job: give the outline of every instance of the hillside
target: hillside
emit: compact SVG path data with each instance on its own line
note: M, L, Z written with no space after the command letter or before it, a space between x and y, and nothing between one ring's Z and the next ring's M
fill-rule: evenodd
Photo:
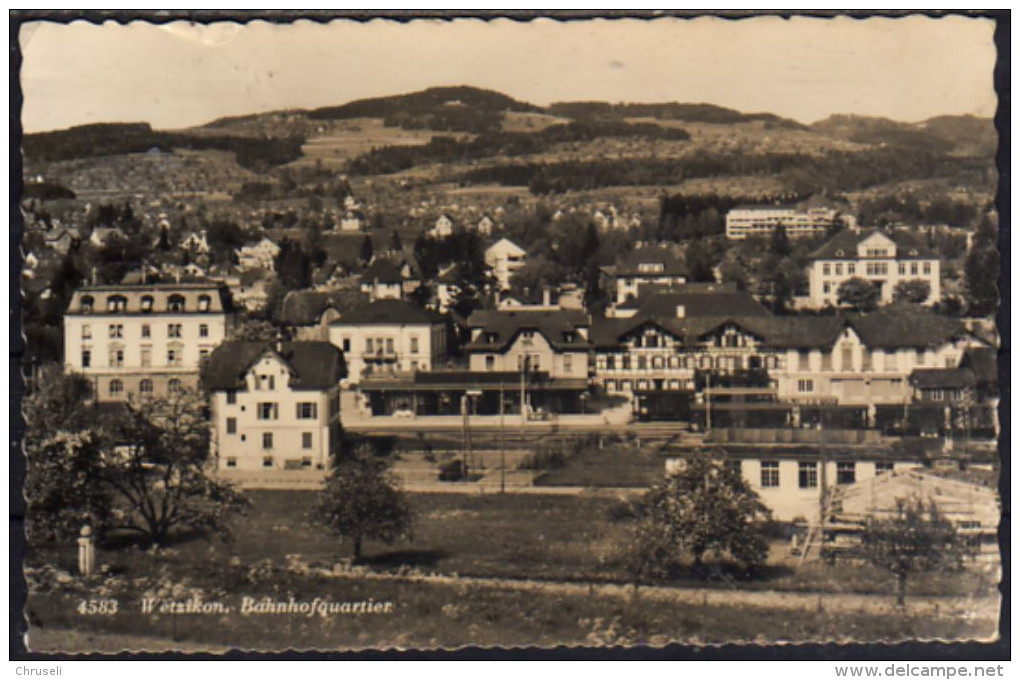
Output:
M866 144L893 146L960 155L979 155L990 156L994 154L997 141L995 129L990 120L971 116L940 116L918 124L894 121L886 118L845 115L834 115L811 125L813 130L829 136Z

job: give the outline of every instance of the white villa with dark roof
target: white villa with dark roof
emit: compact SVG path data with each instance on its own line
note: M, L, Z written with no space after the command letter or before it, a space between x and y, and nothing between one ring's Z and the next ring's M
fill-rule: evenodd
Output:
M527 254L525 250L512 241L506 238L502 238L486 250L484 256L485 262L490 268L499 285L501 290L508 290L510 286L510 280L514 273L524 266L527 261Z
M879 289L881 303L887 304L893 301L896 285L904 281L921 280L930 286L930 294L924 304L933 304L941 300L940 263L938 256L925 246L918 243L909 235L902 232L889 232L874 229L860 232L844 230L812 254L809 270L810 303L812 307L838 306L838 289L843 282L854 277L867 280Z
M438 315L401 300L380 300L350 311L329 325L329 341L343 351L347 364L349 381L355 384L368 374L429 371L441 363L447 354L446 322Z
M636 248L615 267L603 267L603 272L611 281L610 285L615 287L615 300L618 305L638 297L640 286L656 285L668 288L685 284L689 275L686 263L668 248L654 247Z
M346 372L342 353L329 342L228 342L220 346L210 359L203 373L203 384L210 394L212 431L211 448L219 470L306 469L326 469L330 462L330 456L338 450L340 434L340 412L339 385Z

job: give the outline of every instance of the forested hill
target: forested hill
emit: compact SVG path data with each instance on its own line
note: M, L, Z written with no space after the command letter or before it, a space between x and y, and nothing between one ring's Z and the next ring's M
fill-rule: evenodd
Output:
M316 109L308 112L308 118L320 120L332 120L367 117L384 119L388 124L409 129L425 129L458 131L479 133L493 131L501 126L503 113L510 111L540 113L542 108L517 100L498 92L466 86L431 88L413 93L369 99L356 100L343 105Z
M593 101L553 102L546 111L548 114L572 118L584 118L613 119L649 117L661 120L671 120L689 122L727 124L757 121L765 121L773 126L794 129L805 129L805 125L770 113L744 113L736 110L705 103L613 103Z
M954 152L964 155L978 155L990 157L995 153L997 138L992 120L971 116L941 116L919 123L905 123L884 118L849 115L834 115L811 125L811 129L822 134L859 143L921 149L942 153Z

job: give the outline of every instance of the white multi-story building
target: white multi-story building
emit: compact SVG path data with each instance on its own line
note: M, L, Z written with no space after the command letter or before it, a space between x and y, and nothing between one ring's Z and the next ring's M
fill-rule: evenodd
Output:
M351 311L331 323L329 329L329 341L343 351L347 366L349 382L357 383L366 374L430 371L441 363L447 354L446 322L439 315L401 300L383 299Z
M812 254L809 271L810 303L812 307L838 306L838 293L841 283L852 278L860 278L869 281L879 290L881 304L893 302L896 286L902 282L919 280L928 284L930 292L925 304L933 304L941 300L940 263L938 256L925 246L916 242L910 235L899 231L888 233L876 229L860 232L844 230Z
M338 449L340 433L340 410L339 385L345 374L343 356L337 348L327 342L311 341L307 342L229 342L222 345L213 353L203 373L203 384L210 394L212 433L210 440L213 456L220 470L295 469L325 469Z
M484 256L486 265L490 267L501 289L506 290L510 288L510 280L513 274L525 265L527 260L525 250L507 238L502 238L486 250Z
M89 286L75 291L64 317L64 363L66 371L80 374L92 381L97 401L124 401L131 398L162 397L174 391L197 388L200 366L227 337L236 319L229 292L225 285L214 283Z
M638 298L640 286L656 285L668 288L685 284L688 278L688 270L684 261L667 248L646 247L636 249L614 267L607 267L603 271L615 286L617 304L621 304L629 300Z
M726 215L726 237L733 240L742 240L752 236L770 236L778 227L783 227L790 238L822 235L838 221L839 215L835 209L820 207L811 207L801 210L794 206L754 205L744 205L733 208Z
M280 252L280 246L269 238L265 237L256 243L248 244L235 251L238 259L238 267L243 270L258 268L270 271L275 271L275 260Z

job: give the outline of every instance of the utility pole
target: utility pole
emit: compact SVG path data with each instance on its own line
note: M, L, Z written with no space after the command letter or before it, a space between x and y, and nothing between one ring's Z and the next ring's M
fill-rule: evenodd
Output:
M711 369L706 374L706 386L705 390L706 400L706 435L711 430L712 426L711 399Z
M499 394L500 404L499 410L500 418L500 444L501 448L500 453L501 468L500 493L505 495L506 489L506 450L505 427L505 413L504 390L504 384L501 377Z

